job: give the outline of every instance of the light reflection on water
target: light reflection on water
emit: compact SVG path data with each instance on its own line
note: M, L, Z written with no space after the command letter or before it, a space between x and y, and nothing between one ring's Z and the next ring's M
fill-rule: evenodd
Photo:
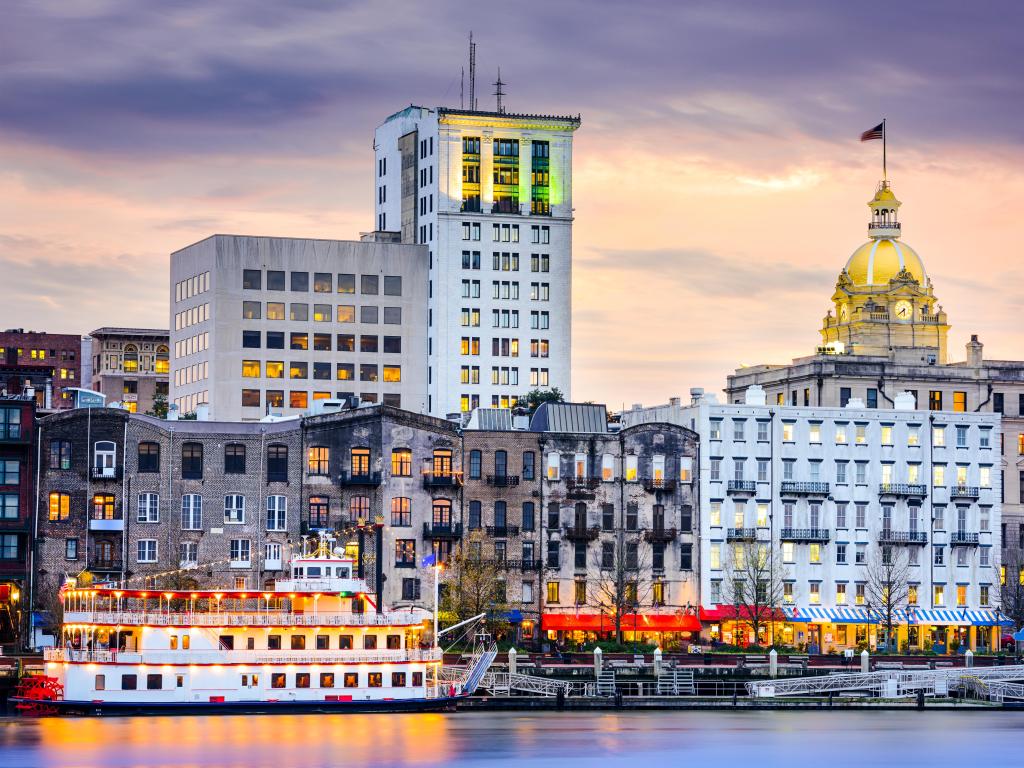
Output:
M1009 766L1022 764L1020 743L1024 713L991 711L848 711L812 711L524 713L405 714L99 718L0 719L0 767L131 768L146 766L197 768L297 768L301 766L477 766L512 760L519 766L637 766L647 768L662 764L718 765L724 760L737 765L792 766L825 760L831 766L875 767L880 763L904 766L947 765L962 761Z

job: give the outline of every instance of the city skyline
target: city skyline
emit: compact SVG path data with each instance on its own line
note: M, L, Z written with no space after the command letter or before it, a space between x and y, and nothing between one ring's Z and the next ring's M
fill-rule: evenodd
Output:
M949 4L939 20L903 7L886 11L886 28L905 35L898 46L878 32L879 18L835 3L755 13L754 9L641 5L626 19L610 19L607 5L582 29L578 4L504 17L464 18L452 5L426 21L365 6L244 9L181 4L170 10L93 2L58 11L58 5L16 9L4 37L8 57L0 78L10 96L0 112L1 191L13 203L0 212L0 262L11 283L0 325L84 334L97 325L166 326L169 253L216 232L353 239L373 226L372 127L407 103L457 105L467 32L472 27L478 46L480 108L493 108L490 82L501 65L509 111L583 114L575 148L574 400L658 403L695 385L718 391L737 365L784 361L813 351L836 277L851 252L866 239L867 201L881 175L880 146L856 142L861 131L889 118L889 176L903 205L904 239L919 252L953 326L950 357L959 360L971 332L981 336L988 358L1016 359L1014 329L1018 300L1002 287L1021 274L1011 260L1021 232L1013 214L1024 193L1020 162L1020 85L1013 80L1012 6L982 18Z

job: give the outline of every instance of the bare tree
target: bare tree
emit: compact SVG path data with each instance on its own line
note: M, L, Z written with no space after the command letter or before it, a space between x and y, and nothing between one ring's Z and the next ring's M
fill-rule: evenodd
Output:
M731 557L723 592L726 601L738 609L735 619L739 623L742 613L746 614L745 620L753 630L755 642L759 642L761 628L770 625L777 617L783 600L785 572L778 559L774 557L768 544L751 541L738 545L732 549Z
M602 541L600 547L591 549L591 573L596 574L597 578L587 578L587 600L604 614L612 617L616 643L622 643L623 617L630 613L636 613L639 607L648 597L652 589L651 571L645 549L640 546L640 535L620 535L617 541Z
M890 648L895 636L894 628L898 623L898 612L907 606L910 586L909 556L905 547L896 547L889 545L880 545L869 561L866 571L865 594L869 609L885 628L885 637L886 647Z
M1015 548L1006 550L1001 566L1000 608L1014 623L1014 628L1018 629L1024 626L1024 551Z
M485 621L493 635L506 629L507 621L505 615L508 609L506 598L506 586L503 564L490 557L486 557L485 546L489 543L481 530L473 530L463 539L453 551L444 568L441 578L442 595L440 608L443 616L453 624L483 613L487 614Z

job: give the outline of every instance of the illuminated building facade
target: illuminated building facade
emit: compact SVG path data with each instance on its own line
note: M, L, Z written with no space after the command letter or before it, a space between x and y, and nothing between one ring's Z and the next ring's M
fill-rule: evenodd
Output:
M105 395L107 404L121 402L123 408L131 412L146 413L152 411L155 398L163 397L165 404L169 393L168 382L170 367L168 331L155 329L113 328L105 327L93 331L89 337L92 341L92 370L90 388Z
M0 645L20 650L25 647L28 625L33 537L32 517L36 471L36 449L34 419L36 408L35 398L25 395L0 395Z
M436 416L468 411L480 406L507 408L529 390L558 388L568 397L571 387L572 139L580 118L411 106L386 118L375 133L375 202L376 230L400 232L401 242L427 245L430 261L429 290L428 411Z

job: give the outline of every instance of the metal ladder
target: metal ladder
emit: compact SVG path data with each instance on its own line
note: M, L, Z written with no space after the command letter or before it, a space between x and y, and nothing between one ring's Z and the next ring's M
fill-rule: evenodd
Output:
M694 674L692 670L684 670L676 668L671 668L657 677L657 694L662 695L695 695Z
M598 696L614 696L616 692L616 683L614 670L608 670L602 669L597 677L597 681L596 692Z

